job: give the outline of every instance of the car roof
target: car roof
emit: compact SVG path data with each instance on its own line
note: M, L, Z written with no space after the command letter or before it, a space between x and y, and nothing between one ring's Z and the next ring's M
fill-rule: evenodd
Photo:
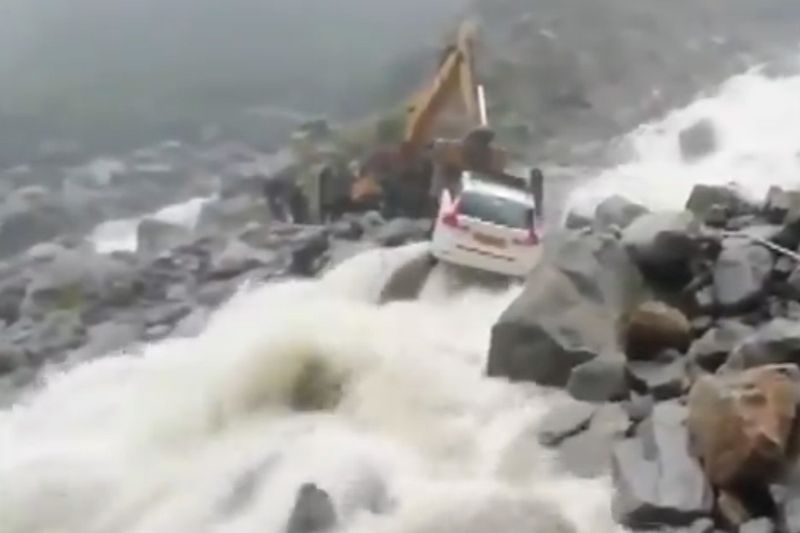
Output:
M511 186L478 176L472 172L468 171L463 174L462 183L464 192L474 192L503 198L527 204L534 205L534 199L532 193L527 190Z

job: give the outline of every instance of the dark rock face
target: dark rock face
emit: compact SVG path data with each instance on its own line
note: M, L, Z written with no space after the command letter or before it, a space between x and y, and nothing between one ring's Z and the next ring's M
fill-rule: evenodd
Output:
M487 375L515 380L529 380L545 385L566 386L572 369L595 358L603 352L619 352L615 331L617 319L629 308L641 289L638 273L618 241L591 235L569 233L556 237L545 252L545 257L529 276L523 293L503 314L493 328Z
M690 262L696 250L694 239L699 225L690 212L665 212L644 215L636 219L623 233L623 243L647 279L655 285L673 288L686 286L692 278Z
M700 184L694 187L686 204L686 209L696 215L699 219L704 220L708 223L708 218L721 215L725 221L731 216L740 216L754 209L735 191L725 186L712 186Z
M685 161L690 162L706 157L716 150L717 143L714 125L709 119L702 119L679 133L679 144L681 153Z
M313 484L307 483L301 486L286 529L286 533L313 533L330 530L335 527L337 519L335 510L329 495L324 491Z
M436 263L432 257L426 251L416 257L412 258L398 269L394 271L383 287L379 296L379 303L388 303L394 301L414 300L419 294L433 269L436 267Z
M651 417L640 424L634 436L620 441L616 444L612 457L612 468L616 489L612 510L622 524L639 529L655 528L664 526L679 527L689 526L697 519L710 516L713 503L713 496L700 464L688 454L689 438L684 424L687 416L686 409L677 404L668 402L656 405Z

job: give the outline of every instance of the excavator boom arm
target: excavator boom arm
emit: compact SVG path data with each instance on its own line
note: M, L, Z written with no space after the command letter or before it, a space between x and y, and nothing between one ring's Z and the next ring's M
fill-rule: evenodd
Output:
M475 78L473 49L476 30L475 25L466 21L459 29L456 46L450 48L430 87L416 98L411 107L406 126L405 143L413 149L422 146L432 138L436 121L452 97L460 92L469 118L476 124L481 123L481 112Z

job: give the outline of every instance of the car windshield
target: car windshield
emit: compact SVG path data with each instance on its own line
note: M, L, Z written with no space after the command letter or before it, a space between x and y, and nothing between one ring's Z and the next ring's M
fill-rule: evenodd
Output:
M520 202L500 197L472 192L466 192L461 195L459 205L459 212L465 216L507 227L519 229L527 229L533 226L533 210L531 206Z

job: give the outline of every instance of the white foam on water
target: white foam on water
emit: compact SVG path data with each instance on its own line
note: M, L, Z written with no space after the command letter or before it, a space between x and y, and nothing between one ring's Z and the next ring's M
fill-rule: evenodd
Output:
M116 251L135 251L137 247L137 231L138 225L144 218L150 218L191 228L196 224L203 207L211 198L194 198L187 201L170 205L152 213L138 217L108 221L98 225L89 237L98 253L110 253Z
M316 282L280 282L240 293L217 312L205 331L196 338L166 341L138 353L98 359L53 377L41 389L0 416L0 532L5 533L140 533L283 532L300 485L312 481L331 494L344 531L399 532L483 532L489 524L518 524L503 531L527 531L531 524L554 531L560 527L560 511L574 520L582 532L615 531L610 518L608 479L576 480L559 471L551 457L527 434L552 402L554 393L483 377L491 325L520 289L499 292L466 290L453 297L377 306L365 291L340 290L360 278L363 283L385 275L385 265L420 253L418 244L388 252L358 257ZM234 495L247 475L255 479L250 496ZM373 500L381 500L383 515L363 509Z
M746 73L732 78L721 86L717 94L699 99L687 107L671 113L661 121L641 126L624 140L632 147L633 156L629 161L603 172L573 192L568 200L569 210L590 214L598 202L611 195L619 194L654 209L682 209L695 184L734 184L748 197L761 201L772 184L794 189L800 187L800 100L796 97L800 89L800 76L769 77L754 69ZM713 122L717 140L717 149L707 157L691 162L684 161L680 153L679 133L703 118Z

